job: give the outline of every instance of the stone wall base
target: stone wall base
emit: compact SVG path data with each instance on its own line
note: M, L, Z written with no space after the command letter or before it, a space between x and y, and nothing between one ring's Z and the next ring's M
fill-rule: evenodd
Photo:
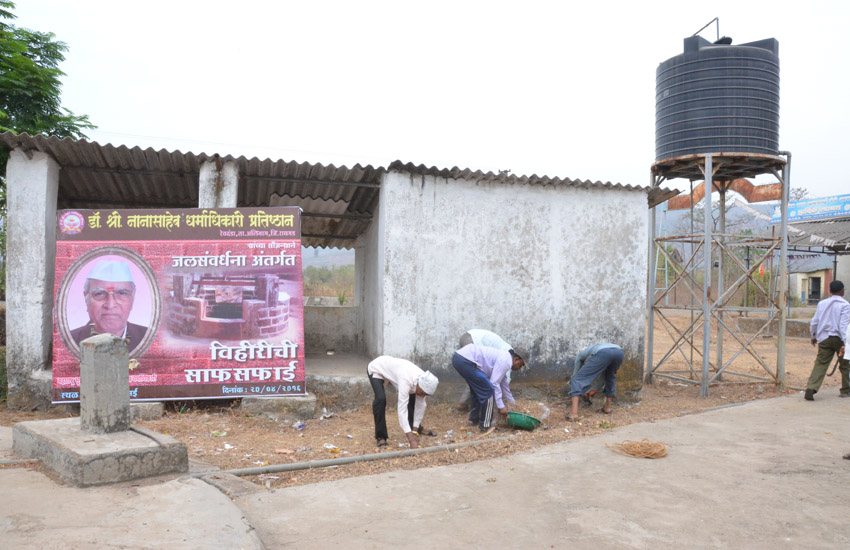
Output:
M106 434L92 434L81 429L79 417L53 420L22 422L13 426L13 452L24 458L38 458L44 466L69 483L82 487L107 484L166 474L188 472L188 455L186 446L172 437L136 427L131 430Z

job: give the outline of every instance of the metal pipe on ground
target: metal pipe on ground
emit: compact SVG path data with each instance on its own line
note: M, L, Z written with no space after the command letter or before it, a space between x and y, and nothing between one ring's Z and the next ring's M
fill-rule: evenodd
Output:
M264 466L260 467L229 470L219 473L224 473L239 476L257 475L264 474L327 467L367 461L388 459L440 451L451 451L459 448L491 442L503 441L515 437L514 435L504 436L504 437L456 443L443 446L423 447L419 448L372 454L295 463ZM200 478L215 472L200 472L192 475L192 477Z

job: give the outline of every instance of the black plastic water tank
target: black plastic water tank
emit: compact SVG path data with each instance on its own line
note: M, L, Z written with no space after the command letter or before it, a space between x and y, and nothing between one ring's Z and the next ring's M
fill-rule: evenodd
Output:
M713 44L700 37L689 37L684 40L684 53L661 63L656 72L656 161L684 155L712 153L755 153L777 155L779 147L779 71L778 42L773 38L740 45Z

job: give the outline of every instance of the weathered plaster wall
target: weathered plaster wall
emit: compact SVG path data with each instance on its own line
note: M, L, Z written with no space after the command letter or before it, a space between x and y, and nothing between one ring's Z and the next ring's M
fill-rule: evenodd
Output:
M199 208L237 208L238 194L238 167L235 162L224 162L219 172L214 161L208 161L201 164L199 176Z
M8 404L10 408L23 409L41 408L49 405L51 380L50 345L52 338L52 316L55 254L56 206L60 168L54 160L45 154L37 151L25 152L16 149L11 151L6 173L8 209L7 274L7 318L13 321L7 324L7 346Z
M837 267L835 277L835 279L843 282L846 286L850 286L850 255L838 256Z
M307 354L321 354L331 350L338 352L356 352L360 350L361 344L361 333L358 322L358 307L352 307L304 306L304 324L305 346Z
M385 240L384 281L383 353L406 357L451 379L457 376L449 364L459 336L469 328L487 328L500 334L519 349L529 349L533 370L515 377L517 381L563 381L570 373L575 354L583 347L603 340L618 343L626 352L626 360L620 374L620 391L639 390L643 363L647 243L647 201L643 192L450 180L428 176L388 173L382 184L381 206L385 214L382 231Z
M373 221L365 233L358 238L355 247L355 267L358 305L357 322L361 337L361 350L371 357L377 357L383 353L383 305L382 301L384 280L384 243L385 237L382 233L384 208L379 204L373 216Z

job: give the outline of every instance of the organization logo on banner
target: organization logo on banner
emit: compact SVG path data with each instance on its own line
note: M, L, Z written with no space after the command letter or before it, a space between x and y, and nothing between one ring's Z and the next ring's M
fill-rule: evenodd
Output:
M69 235L75 235L82 232L85 224L84 218L82 214L76 211L67 211L62 214L59 219L59 228L62 233Z

